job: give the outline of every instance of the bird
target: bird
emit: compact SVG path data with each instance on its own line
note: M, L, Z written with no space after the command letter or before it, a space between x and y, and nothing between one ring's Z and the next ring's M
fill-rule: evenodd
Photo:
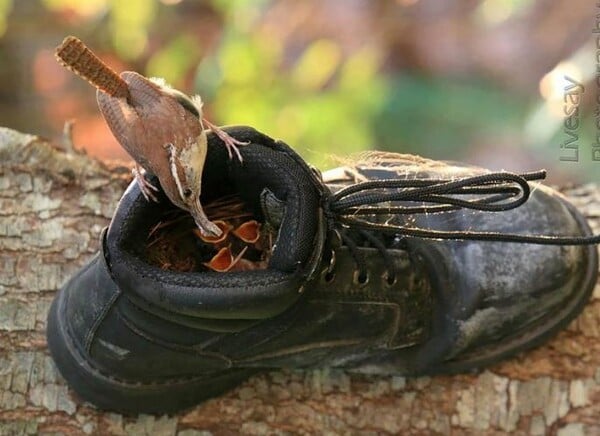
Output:
M100 59L77 37L67 36L57 48L55 54L58 62L90 83L97 89L96 97L100 111L115 138L134 160L133 174L146 200L157 201L158 188L145 177L146 173L155 174L165 194L174 205L189 212L203 236L218 237L223 231L207 218L200 201L202 174L207 154L207 128L219 137L227 148L231 160L235 154L239 162L244 161L238 147L249 143L235 139L203 116L203 103L199 96L190 97L168 85L164 79L146 77L130 70L118 74Z
M101 113L116 139L135 161L134 176L143 194L148 201L158 201L155 193L159 189L146 179L145 172L156 176L165 194L174 205L189 212L192 216L201 233L207 236L219 236L222 230L207 218L200 201L202 174L207 152L207 128L211 129L224 143L231 159L235 155L240 162L244 161L238 147L247 144L234 138L204 118L202 99L198 96L190 97L168 85L162 78L148 78L136 72L126 71L120 74L120 78L127 84L128 96L113 96L99 89L96 95L98 105Z

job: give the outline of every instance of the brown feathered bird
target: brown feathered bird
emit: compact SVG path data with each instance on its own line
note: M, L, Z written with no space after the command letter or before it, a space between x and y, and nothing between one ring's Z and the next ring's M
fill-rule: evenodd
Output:
M206 124L223 140L232 158L234 152L241 161L241 156L236 146L244 144L205 120L202 114L202 100L198 97L190 98L184 94L170 87L161 79L149 79L135 72L124 72L119 75L128 84L129 98L112 96L100 90L97 91L97 99L100 110L115 137L136 162L134 173L142 191L147 199L156 200L153 192L158 190L143 176L143 170L156 175L165 194L177 206L190 212L201 232L207 235L218 236L221 230L208 219L200 203L201 181L207 150Z
M200 203L201 179L207 152L207 141L205 125L221 138L228 149L230 158L235 154L243 160L236 146L246 144L235 139L203 118L201 98L197 97L191 98L167 85L162 79L149 79L135 72L124 72L119 75L103 62L80 40L73 36L67 36L56 50L57 60L67 68L79 75L97 88L97 99L100 110L115 137L136 162L134 172L137 181L146 199L157 200L153 192L159 190L143 176L142 169L156 175L167 197L177 206L190 212L202 234L209 236L220 236L221 230L207 218Z

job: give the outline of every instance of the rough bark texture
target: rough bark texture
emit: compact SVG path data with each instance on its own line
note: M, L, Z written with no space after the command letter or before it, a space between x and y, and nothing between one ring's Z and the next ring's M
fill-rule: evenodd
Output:
M229 393L176 416L125 416L101 412L79 400L67 387L55 368L46 348L45 333L46 314L56 289L96 251L101 228L107 224L128 179L128 168L110 168L81 154L67 153L35 137L0 128L0 434L108 434L197 435L242 433L247 434L507 434L552 434L565 435L600 434L600 286L580 317L548 344L531 352L492 367L480 374L427 378L378 377L349 375L339 371L279 371L257 376ZM600 189L593 184L565 190L566 194L589 218L596 232L600 231Z

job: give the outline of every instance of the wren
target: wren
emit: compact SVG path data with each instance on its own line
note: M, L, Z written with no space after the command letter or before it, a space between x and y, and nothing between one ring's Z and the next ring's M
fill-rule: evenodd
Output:
M198 96L191 98L167 85L160 79L148 79L136 72L124 72L119 76L128 84L129 98L113 97L100 90L97 91L97 101L101 112L114 136L135 161L134 174L144 195L148 199L157 200L153 192L159 190L144 177L141 169L157 176L163 190L172 203L182 209L189 211L201 232L209 236L220 236L221 230L207 218L200 203L201 179L207 152L207 138L204 123L208 126L221 138L228 149L231 158L234 152L238 159L243 161L237 145L245 144L233 138L220 129L206 121L202 115L202 101Z
M165 194L174 205L189 212L203 235L215 237L221 235L221 229L207 218L200 201L202 175L207 153L207 135L205 126L211 129L227 147L230 159L235 154L241 163L242 157L237 147L247 144L232 137L203 117L202 102L199 96L191 98L167 85L162 79L149 79L135 72L127 71L118 75L91 52L81 41L74 37L67 37L57 49L56 56L63 65L80 75L97 88L97 100L100 111L116 139L135 161L134 175L146 199L155 201L158 188L150 183L144 176L145 171L156 176Z

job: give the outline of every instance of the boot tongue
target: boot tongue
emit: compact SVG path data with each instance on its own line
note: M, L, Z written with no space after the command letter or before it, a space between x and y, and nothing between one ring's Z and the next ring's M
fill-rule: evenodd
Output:
M267 188L264 188L260 195L260 199L261 209L267 225L275 230L279 230L285 213L286 212L285 203L277 198L274 193Z

